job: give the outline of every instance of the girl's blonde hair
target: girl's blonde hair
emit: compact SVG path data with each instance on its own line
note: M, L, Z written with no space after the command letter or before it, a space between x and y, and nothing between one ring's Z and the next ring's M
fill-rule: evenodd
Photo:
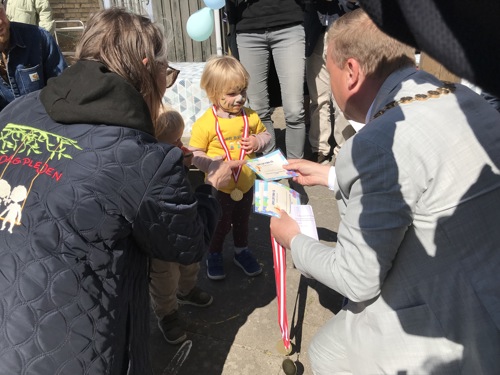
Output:
M223 95L233 90L243 91L248 87L249 75L243 65L234 57L228 55L224 56L213 56L208 59L201 77L200 86L206 93L208 98L213 104L217 104Z
M139 91L148 105L151 115L159 113L162 103L163 92L161 92L161 86L157 79L158 73L168 63L166 45L162 30L148 18L143 16L132 13L120 8L111 8L96 12L88 21L84 32L76 48L76 58L80 60L91 60L101 62L111 71L123 77ZM143 64L143 59L147 59L147 63Z
M155 132L155 137L158 139L168 134L169 135L180 130L182 128L184 128L185 124L183 118L179 112L170 108L166 108L161 110L159 115L156 121Z
M343 68L348 58L355 58L360 64L363 71L366 76L372 76L376 78L384 79L394 71L409 66L415 66L415 50L411 47L400 42L381 31L368 16L365 11L359 8L342 16L333 23L328 32L328 44L333 43L334 48L331 48L330 56L338 67Z

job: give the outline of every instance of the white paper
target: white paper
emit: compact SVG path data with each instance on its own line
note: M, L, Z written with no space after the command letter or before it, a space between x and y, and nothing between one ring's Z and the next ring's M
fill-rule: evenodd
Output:
M258 158L252 159L246 161L246 165L262 178L262 179L267 181L285 179L297 176L297 173L293 171L286 171L282 166L289 163L279 149L270 153Z
M297 221L301 231L301 233L306 235L319 241L313 210L311 205L298 205L292 204L291 207L290 215L293 219Z

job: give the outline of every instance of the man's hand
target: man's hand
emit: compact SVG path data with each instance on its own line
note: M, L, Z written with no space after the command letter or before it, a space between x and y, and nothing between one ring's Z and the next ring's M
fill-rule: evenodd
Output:
M312 186L319 185L328 186L328 176L331 166L327 165L320 165L320 164L302 159L292 159L288 160L289 164L283 165L284 169L289 170L295 171L298 175L297 177L293 177L293 181L297 182L302 185L307 186Z
M247 161L241 160L224 161L221 157L216 159L212 160L209 166L206 179L206 183L212 186L218 190L228 185L232 177L232 170L240 166L244 165Z
M290 245L292 240L296 235L301 233L298 223L292 218L284 211L280 209L280 218L272 217L270 221L270 226L271 234L276 240L280 244L286 248L290 250Z

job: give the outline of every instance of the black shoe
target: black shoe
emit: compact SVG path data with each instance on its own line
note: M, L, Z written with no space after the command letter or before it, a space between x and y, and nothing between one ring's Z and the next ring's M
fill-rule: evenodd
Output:
M309 160L323 165L326 164L330 163L331 159L331 157L330 155L326 155L318 152L313 152Z
M172 313L162 318L158 323L160 329L167 343L174 345L184 342L187 338L187 335L183 328L182 320L178 317L178 312L177 310Z
M184 296L177 294L177 299L179 304L187 304L199 307L206 307L212 304L213 300L212 296L200 288L195 286L188 294Z
M323 153L318 153L318 155L315 161L320 164L323 165L328 164L331 160L331 158L327 155L321 154Z

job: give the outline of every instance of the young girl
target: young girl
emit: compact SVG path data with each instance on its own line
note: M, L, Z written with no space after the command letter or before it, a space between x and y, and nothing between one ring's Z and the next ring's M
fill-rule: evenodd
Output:
M244 107L249 77L248 73L238 60L230 56L213 56L207 62L201 78L201 85L213 105L193 124L189 146L194 152L194 165L206 173L211 158L222 157L226 160L243 160L255 157L255 152L261 152L272 138L256 113L251 109ZM225 274L222 253L225 236L233 229L234 249L234 263L238 266L249 276L256 276L262 272L262 268L248 248L248 234L249 220L253 199L253 186L256 176L246 165L233 170L233 178L227 186L218 189L217 198L221 205L222 212L209 248L207 259L207 276L213 280L225 279Z
M150 265L150 280L149 289L154 312L158 319L158 324L168 344L178 344L186 340L187 336L185 331L183 322L178 313L179 304L188 304L200 307L207 307L212 303L213 297L202 289L196 286L197 279L200 268L199 262L188 265L184 265L174 262L169 262L152 258ZM156 121L155 130L156 137L160 142L174 145L182 149L184 153L184 164L188 169L191 165L193 155L188 149L184 147L181 139L185 125L182 117L176 110L166 110L161 112Z

